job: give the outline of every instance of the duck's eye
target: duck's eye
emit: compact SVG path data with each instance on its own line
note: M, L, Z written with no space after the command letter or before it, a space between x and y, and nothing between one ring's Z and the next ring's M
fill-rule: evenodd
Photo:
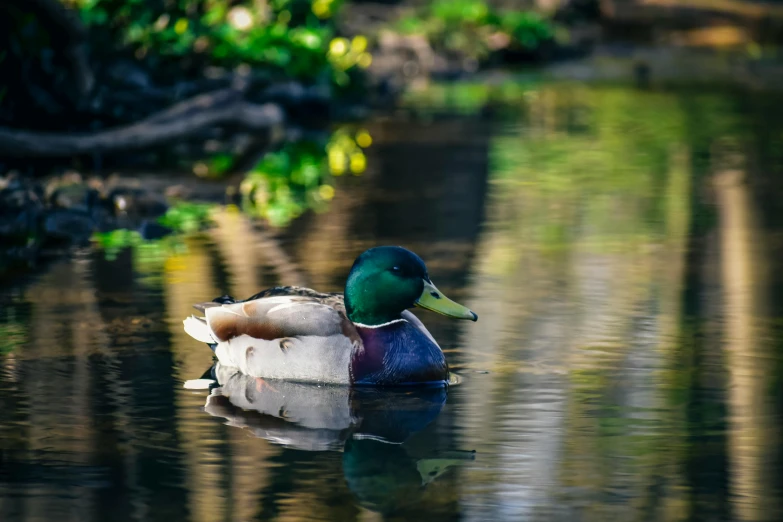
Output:
M395 273L401 273L401 268L398 266L393 266L391 269L392 272Z

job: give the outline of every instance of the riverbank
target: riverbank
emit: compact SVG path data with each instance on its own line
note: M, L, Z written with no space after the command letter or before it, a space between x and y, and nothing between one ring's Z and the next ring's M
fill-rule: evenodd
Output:
M271 81L244 69L226 72L199 86L206 92L172 86L162 89L131 85L140 71L131 67L123 81L129 90L113 92L145 116L141 122L89 133L47 133L43 137L35 131L16 131L4 149L0 179L0 272L11 265L27 270L40 260L95 241L95 234L129 229L134 241L158 240L178 231L165 217L181 203L236 204L263 225L285 225L313 210L326 209L335 195L337 176L362 175L371 159L364 152L375 140L364 124L409 110L410 93L434 91L429 87L440 82L460 82L515 86L540 82L625 85L648 90L689 89L707 92L730 89L753 93L783 89L783 62L770 36L777 11L772 5L773 21L762 27L753 24L758 12L704 5L696 25L676 25L663 16L657 31L628 32L656 11L642 10L605 10L592 17L564 10L552 19L567 25L569 38L535 59L483 63L440 55L423 37L407 36L389 30L400 6L349 4L341 31L348 36L343 43L373 53L360 94L337 96L323 85L307 85L297 81ZM487 120L513 107L514 101L477 100L475 116ZM159 96L155 111L133 99L134 88ZM359 28L372 35L368 41L350 37ZM191 208L196 223L204 216ZM151 143L162 131L168 138ZM185 98L166 109L165 102ZM669 3L650 3L669 10ZM601 9L616 3L603 2ZM125 150L118 142L132 145Z

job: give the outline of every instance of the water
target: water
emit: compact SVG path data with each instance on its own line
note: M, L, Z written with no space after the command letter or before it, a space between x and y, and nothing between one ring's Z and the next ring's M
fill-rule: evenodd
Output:
M281 231L255 230L235 210L218 211L213 229L170 250L134 248L109 259L99 250L80 251L0 290L0 518L5 521L427 520L781 520L781 445L783 285L778 265L783 252L781 114L774 97L759 94L637 91L629 88L547 84L502 84L492 87L461 85L413 93L400 113L367 124L373 138L364 175L340 177L328 212L306 214ZM479 313L479 323L458 322L426 312L419 314L440 343L461 383L445 391L362 393L224 377L222 391L184 390L183 382L203 376L213 364L210 351L184 334L181 322L192 304L226 293L243 297L275 284L306 284L321 290L340 290L355 255L375 244L402 244L422 255L438 288Z

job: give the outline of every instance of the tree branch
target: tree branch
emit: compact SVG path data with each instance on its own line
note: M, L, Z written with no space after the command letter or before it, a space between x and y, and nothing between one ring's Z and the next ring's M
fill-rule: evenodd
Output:
M262 130L284 123L284 112L275 104L256 105L244 101L236 90L222 90L215 93L197 96L184 101L134 124L92 133L77 134L39 133L0 127L0 156L13 157L57 157L144 149L185 138L211 127L223 125L237 125L250 130Z

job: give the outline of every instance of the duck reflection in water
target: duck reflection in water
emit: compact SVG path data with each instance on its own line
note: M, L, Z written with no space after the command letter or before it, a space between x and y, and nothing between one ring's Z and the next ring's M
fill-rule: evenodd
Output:
M451 468L474 459L475 452L456 450L420 452L410 449L407 442L437 418L446 402L447 389L443 387L408 389L372 388L352 388L344 386L318 386L311 384L258 379L217 363L210 372L217 383L211 390L204 409L212 416L225 418L230 426L249 429L256 436L285 447L306 451L343 451L343 472L349 488L363 506L374 511L386 512L415 502L427 486Z

